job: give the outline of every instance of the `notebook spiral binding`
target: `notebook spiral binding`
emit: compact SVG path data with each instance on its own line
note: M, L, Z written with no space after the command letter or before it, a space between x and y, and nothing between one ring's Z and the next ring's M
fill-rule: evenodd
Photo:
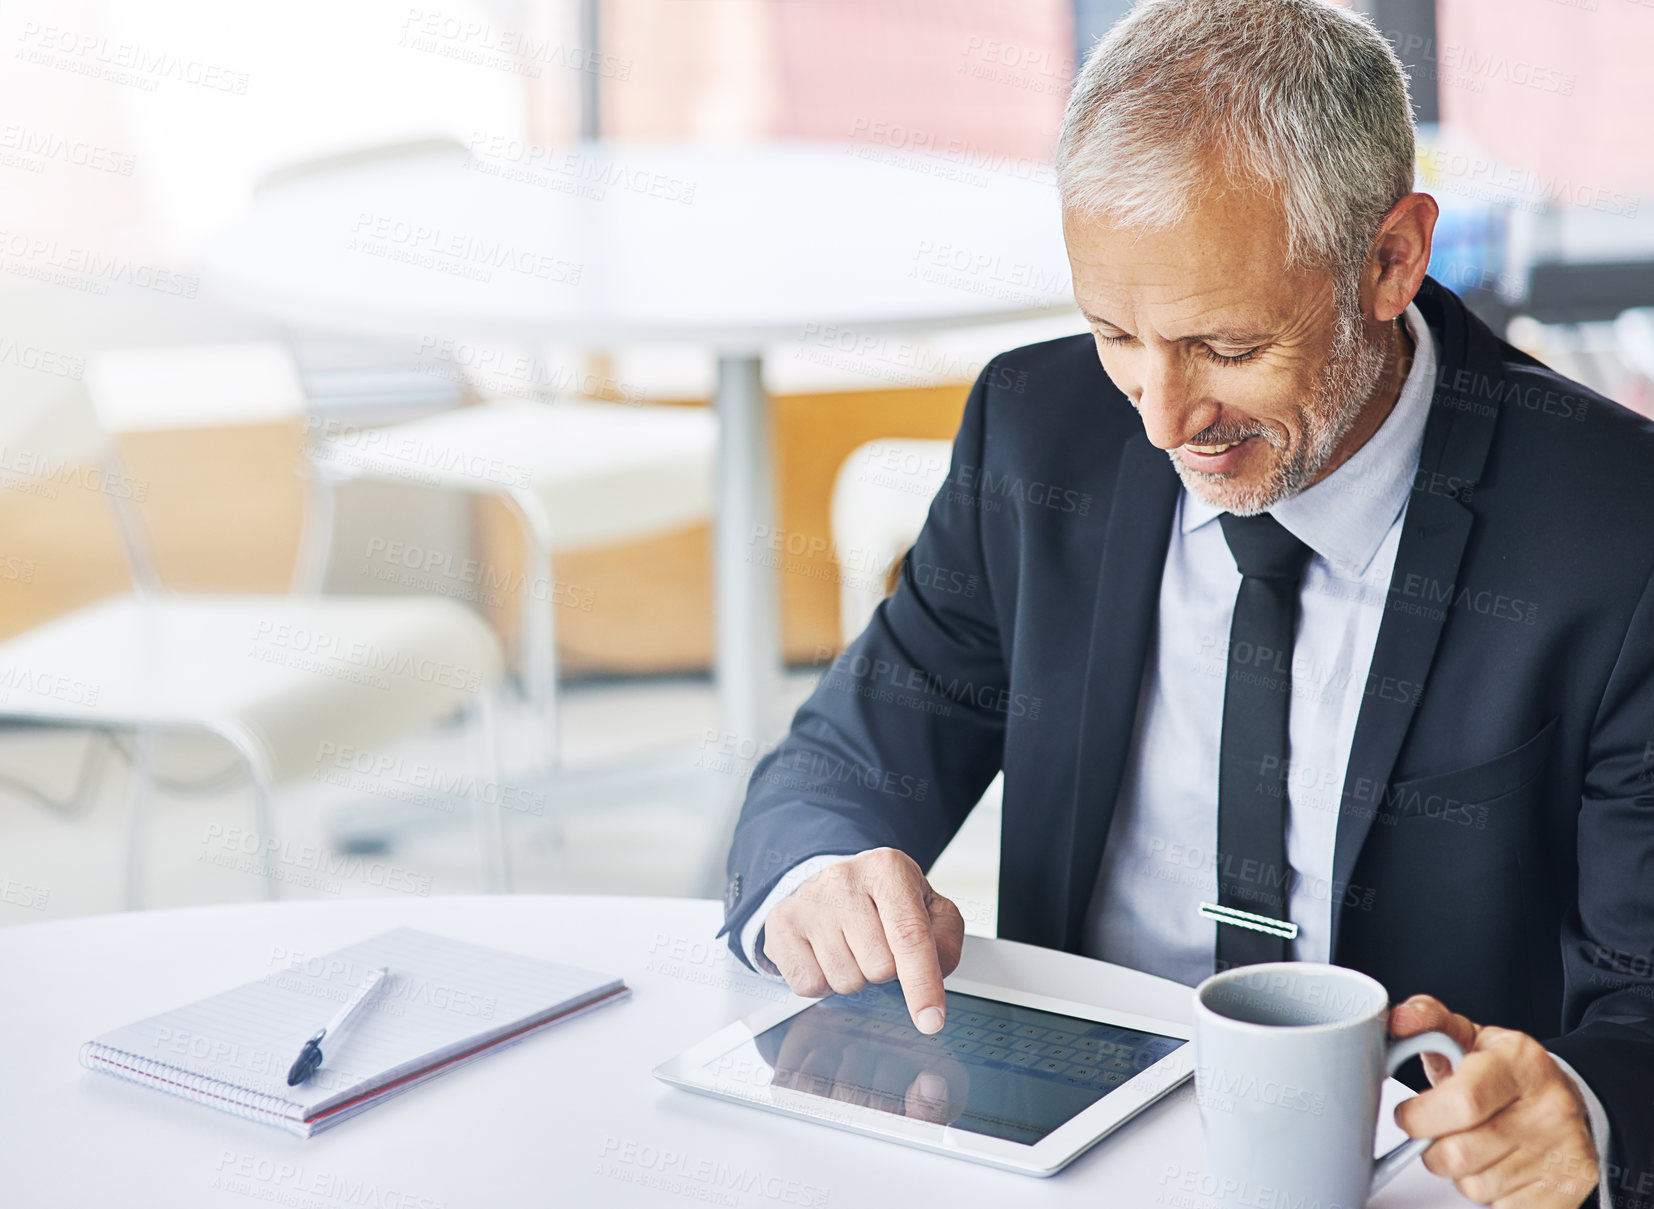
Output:
M89 1070L101 1071L147 1086L162 1083L182 1098L204 1103L239 1116L303 1132L302 1109L281 1099L229 1083L205 1077L111 1047L89 1042L80 1049L80 1062Z

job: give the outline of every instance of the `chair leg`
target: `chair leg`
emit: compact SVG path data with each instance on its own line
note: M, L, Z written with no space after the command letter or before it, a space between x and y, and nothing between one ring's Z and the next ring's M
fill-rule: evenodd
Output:
M503 788L500 783L497 738L491 692L485 686L466 723L466 742L472 779L473 826L485 888L490 893L512 893L509 839L503 809Z
M555 559L548 545L544 550L541 564L547 577L546 601L537 611L542 629L539 643L538 692L543 712L543 741L545 745L547 766L555 771L561 764L558 654L557 647Z
M534 766L555 772L560 762L556 628L556 587L551 524L539 500L524 493L513 493L508 497L515 506L524 539L525 573L521 600L519 674L524 698L528 705L535 737L543 756ZM544 599L540 601L534 587L543 573L547 584Z
M134 754L129 774L128 821L125 845L123 903L126 910L136 910L142 908L143 890L143 872L149 800L153 790L152 768L154 731L140 727L134 734Z
M324 466L312 464L309 482L307 505L301 520L299 548L295 557L291 591L296 595L319 596L325 584L332 551L337 504L335 483Z
M75 785L65 804L64 813L72 817L85 813L93 803L112 744L112 739L108 732L101 730L91 730L87 732L87 744L82 754Z
M261 771L249 760L247 764L250 798L250 809L253 827L259 841L259 850L262 854L268 847L267 843L273 836L270 807L270 790ZM261 897L266 901L276 901L280 896L281 879L275 876L273 861L261 858L260 867Z

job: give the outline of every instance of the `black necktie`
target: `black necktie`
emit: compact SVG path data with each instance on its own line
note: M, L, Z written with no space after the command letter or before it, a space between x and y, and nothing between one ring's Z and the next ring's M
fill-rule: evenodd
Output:
M1209 913L1222 921L1225 910L1280 922L1282 933L1295 933L1289 922L1291 875L1286 856L1287 772L1292 659L1301 575L1313 551L1266 513L1248 517L1225 513L1218 518L1241 577L1231 626L1221 732L1218 831L1219 911ZM1235 923L1217 923L1216 969L1288 958L1288 938Z

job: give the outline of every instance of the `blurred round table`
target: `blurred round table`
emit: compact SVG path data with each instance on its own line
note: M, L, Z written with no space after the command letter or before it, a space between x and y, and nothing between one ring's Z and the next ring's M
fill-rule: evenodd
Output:
M669 1088L651 1077L653 1066L786 992L745 970L713 936L722 917L717 902L687 899L518 896L371 899L230 906L110 915L0 929L0 958L7 994L0 996L0 1136L6 1140L0 1197L16 1206L241 1207L262 1203L314 1209L477 1209L515 1205L668 1206L700 1202L748 1208L948 1205L952 1209L1025 1205L1210 1206L1198 1117L1190 1085L1161 1100L1050 1180L1038 1180ZM634 990L631 998L564 1023L393 1098L308 1140L79 1067L78 1047L104 1031L265 976L297 954L320 954L401 925L619 975ZM1189 989L1132 970L1011 942L969 937L959 974L1016 985L1036 983L1055 996L1187 1019ZM1374 1209L1442 1209L1469 1203L1415 1162L1370 1203ZM1379 1133L1400 1137L1384 1112ZM1384 1104L1406 1090L1391 1080Z
M260 190L248 215L214 241L205 263L209 283L237 302L301 327L430 341L463 337L608 346L696 342L716 350L720 433L715 554L717 668L723 724L733 742L760 751L771 736L770 700L782 660L774 565L770 433L761 370L762 350L787 345L794 355L897 383L924 381L939 368L898 335L1073 311L1055 180L1048 165L975 151L952 156L903 152L909 131L871 124L865 140L843 144L776 142L731 147L614 143L548 148L491 138L365 153L277 175Z

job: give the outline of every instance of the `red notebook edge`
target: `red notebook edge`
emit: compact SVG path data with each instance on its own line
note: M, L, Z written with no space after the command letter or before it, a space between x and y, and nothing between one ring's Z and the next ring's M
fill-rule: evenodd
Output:
M488 1051L508 1045L544 1028L625 998L631 994L631 988L623 983L608 992L577 1004L551 1016L531 1021L509 1032L366 1091L314 1115L298 1119L306 1126L322 1125L338 1114L363 1103L404 1090L416 1083L435 1076L452 1067L482 1055Z

